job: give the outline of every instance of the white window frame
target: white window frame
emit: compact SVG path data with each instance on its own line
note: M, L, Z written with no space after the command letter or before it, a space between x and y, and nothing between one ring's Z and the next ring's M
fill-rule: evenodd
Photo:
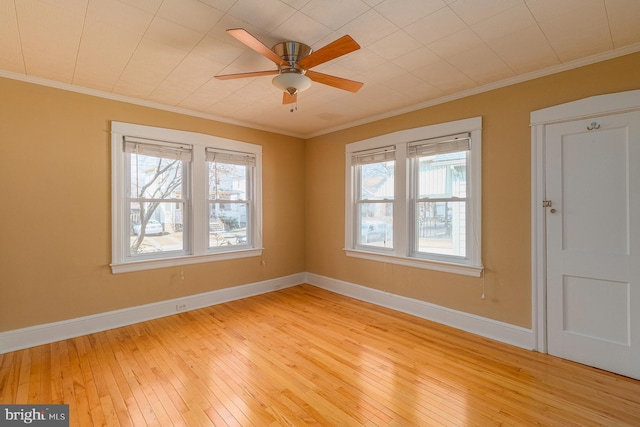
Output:
M262 146L193 132L161 128L113 121L111 125L112 185L112 274L223 260L260 256L262 252ZM178 253L160 253L154 257L134 258L129 256L129 236L128 217L129 209L127 205L125 188L126 154L123 149L124 136L168 143L185 144L192 146L192 158L187 174L182 178L189 181L190 195L187 202L189 205L185 212L188 217L183 220L188 224L184 227L186 251ZM249 153L255 156L254 174L251 187L251 211L250 216L252 235L247 237L250 245L236 248L231 246L229 250L221 251L213 251L208 248L209 224L208 169L206 153L207 148Z
M481 251L481 148L482 116L467 119L399 131L352 143L346 146L345 231L345 251L347 256L377 261L476 277L480 277L483 269ZM426 257L422 254L414 256L411 246L414 229L412 222L411 184L412 180L408 147L410 142L458 134L469 133L471 148L469 155L467 199L469 206L469 215L467 223L469 244L466 258L454 260L450 258L444 262L440 256ZM379 149L390 146L395 147L395 197L393 203L393 249L362 245L357 244L357 220L356 216L357 179L352 159L354 154L362 151Z

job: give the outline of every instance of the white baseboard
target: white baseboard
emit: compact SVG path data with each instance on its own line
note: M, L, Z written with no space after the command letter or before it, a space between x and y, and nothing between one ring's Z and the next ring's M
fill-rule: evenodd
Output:
M455 310L418 300L405 297L350 283L310 273L306 273L306 283L340 294L419 317L485 337L530 350L536 349L535 338L532 330L479 316Z
M306 283L340 294L417 316L472 333L526 349L535 349L535 340L532 330L417 300L310 273L300 273L281 278L223 289L195 295L83 317L24 328L0 333L0 354L133 324L175 314L179 312L201 308L252 296ZM185 305L184 309L177 310L177 306Z
M223 289L190 296L107 312L73 319L29 327L0 333L0 354L97 332L124 326L171 315L185 311L192 310L290 287L304 283L305 273L300 273L280 278ZM177 306L185 306L178 310Z

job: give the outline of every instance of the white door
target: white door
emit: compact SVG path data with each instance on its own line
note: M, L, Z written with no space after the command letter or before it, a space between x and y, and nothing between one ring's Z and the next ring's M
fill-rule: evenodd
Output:
M546 209L547 315L547 344L549 353L595 367L640 379L640 111L590 119L547 125L545 132L545 199L552 203Z

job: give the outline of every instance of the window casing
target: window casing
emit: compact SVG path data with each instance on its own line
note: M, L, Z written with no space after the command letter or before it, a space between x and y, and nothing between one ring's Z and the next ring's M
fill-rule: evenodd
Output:
M112 122L112 271L115 273L261 255L261 146L195 133L116 122Z
M474 276L479 276L482 270L480 237L481 223L481 181L481 117L396 132L347 145L346 162L346 212L345 249L348 255L362 258Z

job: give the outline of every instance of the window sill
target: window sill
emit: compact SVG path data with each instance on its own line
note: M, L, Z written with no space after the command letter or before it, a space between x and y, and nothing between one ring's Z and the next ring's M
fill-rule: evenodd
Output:
M476 277L481 277L483 270L483 266L475 266L449 263L426 260L414 258L402 257L378 253L369 252L350 249L345 249L346 256L370 260L418 268L433 270L450 273Z
M135 261L111 264L112 273L114 274L131 272L186 265L218 261L261 256L262 254L262 249L250 249L252 250L230 251L220 253L195 256L192 255L179 257Z

